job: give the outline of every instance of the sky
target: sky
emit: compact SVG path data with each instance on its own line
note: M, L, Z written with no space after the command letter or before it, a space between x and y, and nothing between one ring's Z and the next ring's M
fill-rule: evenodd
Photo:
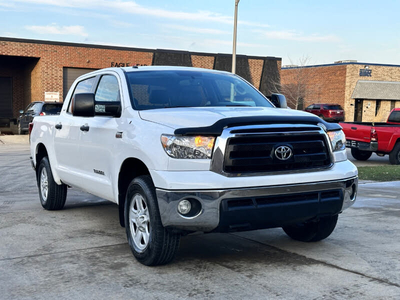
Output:
M216 53L232 53L233 21L235 0L67 0L0 0L0 37L7 37L133 47L153 49L169 49ZM282 65L296 64L301 65L326 64L342 60L356 60L360 62L392 64L400 65L400 1L380 0L348 1L266 0L239 0L238 15L237 54L256 56L273 56L282 58Z

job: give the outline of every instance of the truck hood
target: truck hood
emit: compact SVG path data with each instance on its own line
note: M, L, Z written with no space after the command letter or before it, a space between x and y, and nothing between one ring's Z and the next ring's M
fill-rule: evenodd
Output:
M173 128L173 129L189 127L203 127L210 126L220 120L225 118L244 117L258 117L262 116L266 117L271 116L277 117L281 116L283 117L296 116L300 117L303 116L311 116L311 114L300 111L288 109L283 109L260 107L193 107L188 108L172 108L149 110L141 111L139 112L141 119L164 125Z

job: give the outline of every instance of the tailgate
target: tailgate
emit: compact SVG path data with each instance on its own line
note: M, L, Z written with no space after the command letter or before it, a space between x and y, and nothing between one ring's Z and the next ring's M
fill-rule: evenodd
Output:
M340 124L342 127L346 137L346 140L350 140L354 141L365 142L369 143L370 142L371 130L372 126L349 123L341 122Z

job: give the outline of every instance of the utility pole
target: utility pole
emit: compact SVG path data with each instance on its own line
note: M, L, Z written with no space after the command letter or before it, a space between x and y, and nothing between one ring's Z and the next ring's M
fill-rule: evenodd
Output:
M236 72L236 53L237 35L237 21L238 9L238 5L240 0L235 0L235 6L234 21L234 25L233 42L232 61L232 73L235 74Z

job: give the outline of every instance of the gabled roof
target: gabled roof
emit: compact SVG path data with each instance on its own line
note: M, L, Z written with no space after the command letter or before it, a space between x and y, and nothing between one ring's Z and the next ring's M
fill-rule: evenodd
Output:
M400 100L400 82L376 81L365 81L359 80L357 83L352 95L352 99L364 99L385 100Z

